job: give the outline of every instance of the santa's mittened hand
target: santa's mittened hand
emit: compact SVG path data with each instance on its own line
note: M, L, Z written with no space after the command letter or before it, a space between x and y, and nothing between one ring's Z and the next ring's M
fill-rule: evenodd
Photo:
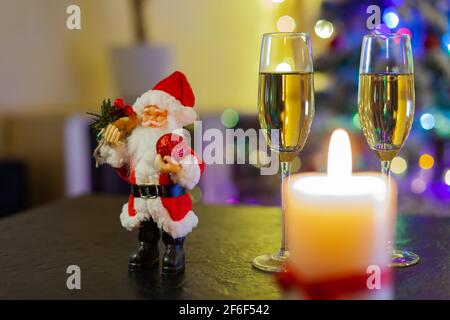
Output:
M169 156L165 156L163 159L163 161L167 164L165 165L169 165L169 172L172 173L178 173L181 169L181 165L175 161Z
M117 144L121 137L121 131L115 126L111 124L109 124L106 128L104 133L103 134L103 139L108 143L113 145Z

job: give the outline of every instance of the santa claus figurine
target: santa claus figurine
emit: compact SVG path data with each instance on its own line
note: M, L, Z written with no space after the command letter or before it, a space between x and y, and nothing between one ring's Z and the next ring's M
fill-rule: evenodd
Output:
M132 106L124 106L122 99L117 99L109 114L114 114L116 120L104 126L99 133L100 142L93 155L99 164L107 163L115 169L119 176L131 185L131 191L128 201L123 206L120 216L122 226L128 230L139 228L139 245L129 258L129 271L139 271L159 265L159 254L158 243L162 235L162 241L166 245L161 268L164 273L178 273L185 269L185 255L183 246L186 235L197 225L198 219L192 208L192 202L186 190L191 189L198 183L204 167L200 159L184 141L180 133L183 126L193 123L197 115L193 108L195 100L192 90L184 74L177 71L140 96Z

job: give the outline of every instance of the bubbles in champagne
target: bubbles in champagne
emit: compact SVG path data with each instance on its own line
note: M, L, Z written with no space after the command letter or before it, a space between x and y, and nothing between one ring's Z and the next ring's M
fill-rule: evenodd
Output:
M381 160L392 160L404 144L409 134L412 124L414 113L414 82L412 74L360 74L358 101L358 111L361 124L366 139L369 145L377 154Z
M293 152L300 151L303 147L309 134L310 129L314 114L314 98L313 73L283 73L277 72L275 73L261 73L259 85L259 116L261 128L266 130L264 131L269 146L274 150L285 152Z

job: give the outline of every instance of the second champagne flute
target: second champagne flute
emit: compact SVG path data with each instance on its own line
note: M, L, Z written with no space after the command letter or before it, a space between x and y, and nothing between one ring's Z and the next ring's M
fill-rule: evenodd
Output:
M263 36L260 59L259 79L258 109L260 126L264 131L267 143L273 152L279 153L282 180L289 178L291 161L297 156L304 146L310 131L311 124L314 116L314 97L312 52L309 35L305 33L270 33ZM261 270L271 272L282 272L284 263L288 257L288 249L286 241L283 190L281 190L282 210L282 236L281 247L278 253L267 254L256 257L253 261L253 266Z
M364 135L370 147L377 155L381 163L381 172L390 180L390 168L391 162L403 146L409 134L413 122L415 102L413 60L409 35L392 34L386 35L373 34L364 36L361 53L358 100L358 112ZM410 251L392 248L391 267L403 267L417 264L420 256Z

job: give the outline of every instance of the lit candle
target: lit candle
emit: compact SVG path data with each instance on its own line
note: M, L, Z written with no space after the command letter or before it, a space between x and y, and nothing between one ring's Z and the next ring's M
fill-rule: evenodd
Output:
M365 280L374 281L374 286L379 286L378 279L368 279L372 274L374 277L383 276L389 261L388 243L391 239L396 201L396 189L394 183L389 186L387 179L377 173L368 173L352 174L351 150L349 137L344 130L340 129L334 132L330 140L327 175L314 173L294 174L287 183L286 206L288 241L290 252L289 269L300 278L302 285L324 284L325 291L328 283L334 284L346 279L350 282ZM354 296L354 292L346 292L347 288L343 288L343 296ZM370 282L368 290L378 290L379 288L370 287ZM331 286L330 291L341 290ZM388 298L384 294L376 297ZM367 289L359 287L355 291ZM387 291L379 290L378 293Z

